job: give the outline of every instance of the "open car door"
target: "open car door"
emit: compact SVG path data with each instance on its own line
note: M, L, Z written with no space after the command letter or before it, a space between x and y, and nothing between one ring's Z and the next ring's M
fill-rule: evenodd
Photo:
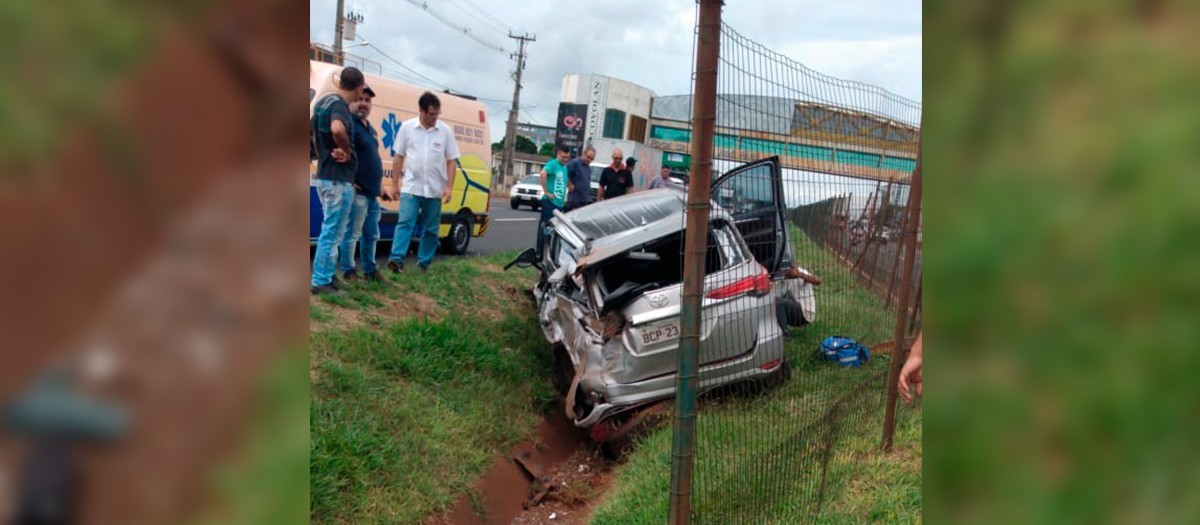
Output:
M756 259L773 275L788 268L792 263L790 245L785 218L785 205L783 192L782 175L779 158L775 156L742 165L718 177L712 184L712 199L734 217L735 224Z

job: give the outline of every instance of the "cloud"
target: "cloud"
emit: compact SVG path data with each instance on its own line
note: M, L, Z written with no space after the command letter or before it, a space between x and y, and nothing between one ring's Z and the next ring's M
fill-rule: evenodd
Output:
M555 120L563 76L573 73L596 73L639 83L660 94L682 94L690 92L696 3L691 0L641 1L472 0L513 30L535 33L537 40L528 44L528 59L523 80L521 120L550 125ZM921 70L920 3L914 0L880 0L850 3L840 2L741 0L725 5L723 19L738 32L813 69L832 76L874 84L909 98L921 100ZM496 100L488 102L493 140L500 140L513 90L511 76L515 61L466 37L405 0L349 0L346 6L364 15L358 34L408 67L455 90ZM424 0L432 8L487 42L515 51L517 42L471 13L476 11L464 0ZM310 4L310 37L315 43L331 43L336 0L312 0ZM379 62L385 75L428 85L368 46L347 50Z

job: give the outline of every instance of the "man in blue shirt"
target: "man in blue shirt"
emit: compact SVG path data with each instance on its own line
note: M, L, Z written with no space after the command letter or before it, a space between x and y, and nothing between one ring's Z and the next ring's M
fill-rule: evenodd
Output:
M379 237L380 204L378 199L381 193L382 167L377 133L368 121L375 92L367 85L358 103L350 105L355 116L354 148L358 163L354 185L355 196L348 223L348 231L339 251L339 268L345 280L350 281L358 278L355 261L356 247L361 257L364 278L370 281L379 281L375 257L377 241Z
M312 294L338 292L334 277L337 263L337 252L346 232L347 220L354 196L353 182L356 176L357 164L352 141L354 125L349 106L361 97L365 81L361 71L353 67L345 67L338 73L338 91L326 95L316 102L310 128L318 163L314 185L322 208L323 220L316 247L309 290Z
M591 203L591 171L590 164L594 159L596 154L595 147L587 146L581 156L569 161L566 167L568 172L568 192L565 210L568 212Z
M568 182L567 184L568 173L565 165L568 161L569 155L569 147L562 145L558 148L556 158L549 161L540 173L543 190L543 195L540 205L540 217L537 229L536 250L540 257L543 247L545 226L555 210L561 209L565 204Z

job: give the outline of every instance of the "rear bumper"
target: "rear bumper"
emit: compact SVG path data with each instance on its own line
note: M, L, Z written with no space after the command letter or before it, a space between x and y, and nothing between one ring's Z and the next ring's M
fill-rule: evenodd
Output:
M784 339L781 331L775 330L766 335L762 334L752 350L735 358L700 367L700 381L698 392L744 381L767 377L777 370L778 366L763 370L764 365L784 358ZM575 426L587 428L594 425L608 416L627 408L674 397L676 387L676 374L672 373L638 382L619 384L604 383L595 385L581 383L581 387L595 387L586 389L599 393L604 401L596 404L583 418L574 420Z

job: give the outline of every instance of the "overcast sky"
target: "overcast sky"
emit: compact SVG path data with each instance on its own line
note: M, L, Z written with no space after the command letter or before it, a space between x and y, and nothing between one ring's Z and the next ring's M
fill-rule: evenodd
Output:
M646 86L660 95L689 93L696 3L690 0L416 0L492 45L515 51L517 43L500 32L500 26L536 34L536 42L530 42L521 98L521 121L553 126L565 74L595 73L619 78ZM913 100L921 101L921 3L917 0L818 1L804 0L727 0L722 19L739 33L826 75L873 84ZM415 71L444 86L488 100L493 142L501 139L514 85L509 76L515 63L504 54L477 43L407 0L345 0L347 10L361 13L365 20L358 27L358 36ZM327 46L333 41L336 0L310 0L310 38ZM384 75L415 83L429 85L368 45L345 50L382 63ZM479 8L499 21L485 22Z

